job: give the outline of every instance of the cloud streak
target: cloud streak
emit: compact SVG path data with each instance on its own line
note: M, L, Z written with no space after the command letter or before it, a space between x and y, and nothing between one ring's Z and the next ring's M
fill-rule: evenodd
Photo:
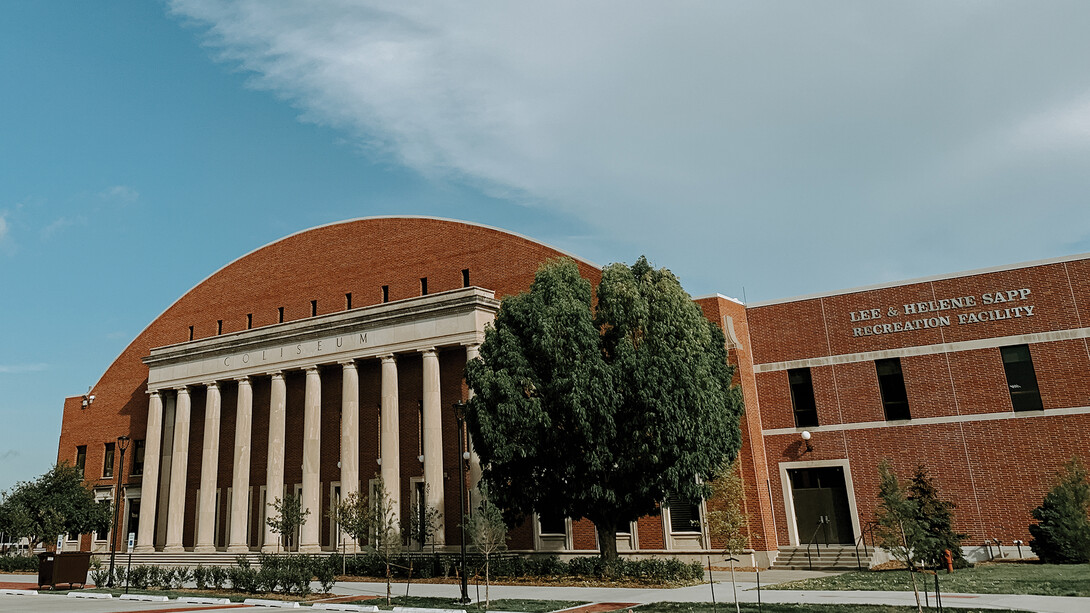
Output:
M1058 245L1086 240L1090 214L1081 197L1090 186L1087 160L1049 169L1041 150L994 134L1029 133L1051 142L1085 139L1090 51L1082 41L1090 12L1080 4L1018 7L927 2L906 6L861 2L819 7L811 4L503 3L444 4L404 2L393 5L342 0L307 5L250 1L174 0L171 12L197 25L217 58L250 74L252 86L273 92L300 109L300 119L341 129L372 156L389 156L430 176L457 178L522 205L546 207L578 219L595 234L634 246L715 291L748 284L751 297L768 298L848 284L1054 255ZM1010 222L1032 202L1033 214ZM722 266L708 266L708 257L723 258Z
M31 372L38 372L48 370L48 365L43 363L31 363L29 364L18 364L0 365L0 374L21 374Z

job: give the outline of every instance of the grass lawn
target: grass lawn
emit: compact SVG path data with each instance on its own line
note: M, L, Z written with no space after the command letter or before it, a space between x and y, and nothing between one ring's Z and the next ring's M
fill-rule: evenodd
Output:
M953 574L938 573L941 591L954 593L1027 594L1090 597L1090 565L1057 565L1032 563L979 564L972 568L957 570ZM907 571L874 571L852 572L834 576L796 581L770 586L766 589L811 590L865 590L894 591L911 590ZM917 581L921 586L925 580L928 590L934 589L934 577L930 574L917 574Z
M492 599L488 610L499 611L517 611L525 613L547 613L588 603L583 601L514 599ZM484 610L483 602L478 605L472 604L463 605L455 598L412 596L397 596L392 599L392 606L464 610L471 612ZM381 609L390 609L385 603L385 597L354 601L355 604L376 605Z
M827 605L807 604L774 604L764 603L760 609L761 613L902 613L916 611L916 606L908 607L884 605L841 605L831 604ZM734 605L732 601L728 603L719 602L713 611L712 603L685 603L665 602L642 605L633 609L635 613L734 613ZM956 613L1003 613L998 609L966 609L958 608ZM742 603L741 610L747 613L756 613L758 609L756 603ZM1005 610L1010 613L1014 610Z

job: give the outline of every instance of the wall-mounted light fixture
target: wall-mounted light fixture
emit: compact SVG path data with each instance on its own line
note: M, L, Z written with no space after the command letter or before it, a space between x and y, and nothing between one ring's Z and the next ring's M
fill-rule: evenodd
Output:
M82 409L86 409L93 403L95 399L95 395L91 394L91 389L89 386L88 392L82 396L81 407Z
M801 434L801 438L805 444L807 452L812 452L814 449L811 443L812 434L808 431L803 431Z

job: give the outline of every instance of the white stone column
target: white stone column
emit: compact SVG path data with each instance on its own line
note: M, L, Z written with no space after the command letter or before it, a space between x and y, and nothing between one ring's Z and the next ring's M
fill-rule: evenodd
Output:
M342 501L359 490L359 387L358 370L354 361L350 360L341 363L342 367L341 432L340 465L341 495ZM358 548L351 536L345 535L345 551L355 552Z
M177 389L177 395L173 446L171 478L169 493L166 544L163 552L174 553L184 552L182 540L185 506L191 403L188 388L182 387Z
M252 411L253 393L249 377L242 377L238 380L238 386L233 464L232 495L231 505L232 511L227 552L244 553L248 551L247 519L249 515L249 477L251 457L252 419Z
M286 386L282 372L273 372L271 386L267 468L266 489L266 517L273 512L273 503L278 498L282 499L284 495L284 465L286 414ZM271 530L266 522L264 526L264 544L261 550L269 554L278 551L279 535Z
M140 553L154 552L155 518L158 488L160 443L162 435L163 403L160 393L153 389L150 393L148 417L145 438L144 470L141 482L141 504L137 544L133 552Z
M321 382L318 367L313 366L306 369L302 485L302 509L309 512L300 528L299 552L321 552L319 540L319 529L322 519L320 473L321 394Z
M422 431L423 439L424 473L426 504L440 513L438 530L434 536L435 543L441 546L445 544L445 519L442 515L444 508L443 458L439 359L435 348L423 350L423 424Z
M400 471L398 381L396 361L393 355L381 356L381 407L380 474L390 499L391 507L395 517L400 519L400 494L401 490Z
M194 551L201 553L215 552L216 497L219 454L219 442L221 414L221 399L220 390L216 382L207 383L203 443L202 449L200 497L198 503L198 531Z
M478 487L482 474L480 459L475 450L471 436L467 433L467 437L470 454L469 465L469 482L471 505L471 509L475 510L479 502L479 496ZM479 345L473 344L466 346L466 357L467 363L479 357ZM471 388L468 391L469 398L473 398L474 392Z

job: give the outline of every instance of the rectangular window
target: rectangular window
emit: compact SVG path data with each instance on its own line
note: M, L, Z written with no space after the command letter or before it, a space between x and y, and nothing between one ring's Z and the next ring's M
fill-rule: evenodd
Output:
M311 307L311 315L312 317L317 315L317 301L312 299L310 303Z
M671 494L668 498L668 505L670 517L671 531L675 533L700 533L700 519L699 506L691 503L683 499L675 494Z
M1009 391L1014 411L1022 411L1043 410L1043 404L1041 398L1030 351L1027 344L1000 348Z
M566 535L566 522L564 517L559 514L544 514L538 513L540 535Z
M470 272L468 268L462 270L462 275L463 287L470 287Z
M278 322L283 324L284 320L284 307L278 307Z
M350 293L346 293L345 296L346 306L346 310L351 310L352 308L352 294Z
M223 324L223 320L217 320L217 335L221 335L222 334Z
M194 327L189 325L188 330L188 340L191 341L194 339Z
M427 277L422 277L424 278L420 278L421 295L428 295L428 282Z
M84 474L86 459L86 445L81 445L77 447L75 462L75 466L78 470L81 478Z
M381 289L382 291L382 302L385 303L389 302L389 285L383 285Z
M796 427L813 427L818 426L818 419L810 369L806 368L788 369L788 376L792 403Z
M142 475L144 462L145 440L142 439L133 441L132 454L132 469L131 474L135 476Z
M253 321L253 314L251 313L247 315L247 329L252 329Z
M114 457L115 443L111 442L105 444L105 449L102 474L103 478L111 478L114 473Z
M903 375L899 358L875 360L876 369L881 397L886 419L890 421L911 419L908 400Z

